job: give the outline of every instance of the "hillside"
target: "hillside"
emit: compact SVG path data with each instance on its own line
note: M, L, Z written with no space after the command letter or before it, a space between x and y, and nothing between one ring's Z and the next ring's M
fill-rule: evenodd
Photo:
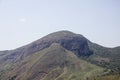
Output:
M116 71L119 72L120 72L120 62L119 64L120 60L120 47L110 48L103 47L99 45L94 43L88 42L89 46L89 47L93 52L93 56L92 54L89 58L85 59L91 62L91 63L96 64L100 66L105 67L111 69L116 72Z
M86 78L92 77L96 77L98 75L102 74L102 73L104 69L100 67L94 65L80 59L70 51L67 50L58 44L57 43L53 43L50 47L46 48L39 52L35 53L34 54L27 57L17 66L15 67L11 70L6 73L5 74L7 75L3 75L3 76L2 80L8 80L6 79L13 80L73 80L73 79L77 80L82 79L86 80ZM4 76L5 76L7 77L5 78Z
M111 48L107 48L97 44L90 41L82 35L73 33L69 31L59 31L47 35L47 36L41 38L29 44L13 50L0 51L0 80L48 80L90 80L97 79L95 80L107 79L111 78L111 80L113 80L114 76L116 80L116 76L119 80L120 66L120 47Z

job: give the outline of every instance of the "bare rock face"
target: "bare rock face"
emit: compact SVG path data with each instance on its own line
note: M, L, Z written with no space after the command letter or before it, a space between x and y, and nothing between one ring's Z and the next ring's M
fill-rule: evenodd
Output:
M38 40L27 45L16 49L8 52L10 53L2 59L6 60L9 59L13 61L14 62L18 61L29 55L39 51L50 46L52 43L57 43L64 47L65 48L75 53L78 57L81 56L89 56L93 53L92 52L89 48L88 46L87 39L81 35L80 34L76 34L68 31L58 31L60 32L55 32L48 35Z

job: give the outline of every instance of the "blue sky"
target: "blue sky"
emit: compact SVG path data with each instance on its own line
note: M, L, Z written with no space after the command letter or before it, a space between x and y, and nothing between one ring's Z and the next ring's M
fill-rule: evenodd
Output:
M0 38L1 36L0 43L0 50L13 49L27 44L44 36L52 32L58 31L61 30L67 30L84 35L87 38L93 42L94 42L107 47L111 47L120 46L120 0L0 0Z

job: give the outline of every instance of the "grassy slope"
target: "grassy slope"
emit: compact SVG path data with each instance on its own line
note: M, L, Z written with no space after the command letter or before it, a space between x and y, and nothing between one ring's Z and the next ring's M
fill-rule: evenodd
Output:
M112 71L120 72L120 62L119 64L120 60L120 47L112 48L107 48L93 43L89 42L88 41L90 49L93 50L94 54L89 57L88 60L94 64L95 64L108 68L114 70Z
M50 47L45 49L41 51L31 55L27 57L16 67L13 70L9 71L5 74L6 78L5 77L0 80L8 80L8 78L12 80L40 80L73 80L86 80L87 78L96 77L97 75L101 75L104 69L100 67L96 66L85 61L81 60L73 53L65 49L58 44L55 43L50 46Z
M103 76L95 79L98 80L120 80L120 74L115 74L117 75L111 75Z

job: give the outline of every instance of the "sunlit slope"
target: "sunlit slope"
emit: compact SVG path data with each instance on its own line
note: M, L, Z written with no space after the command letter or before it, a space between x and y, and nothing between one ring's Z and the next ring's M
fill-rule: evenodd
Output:
M73 53L72 52L67 50L59 45L60 44L54 43L49 47L43 50L33 54L27 57L19 64L12 70L9 71L3 76L7 76L2 79L3 80L9 79L12 80L81 80L79 79L85 80L91 77L95 77L102 74L104 69L100 67L94 65L80 59Z
M96 80L120 80L120 74L116 74L116 76L114 73L113 75L109 75L96 78Z

